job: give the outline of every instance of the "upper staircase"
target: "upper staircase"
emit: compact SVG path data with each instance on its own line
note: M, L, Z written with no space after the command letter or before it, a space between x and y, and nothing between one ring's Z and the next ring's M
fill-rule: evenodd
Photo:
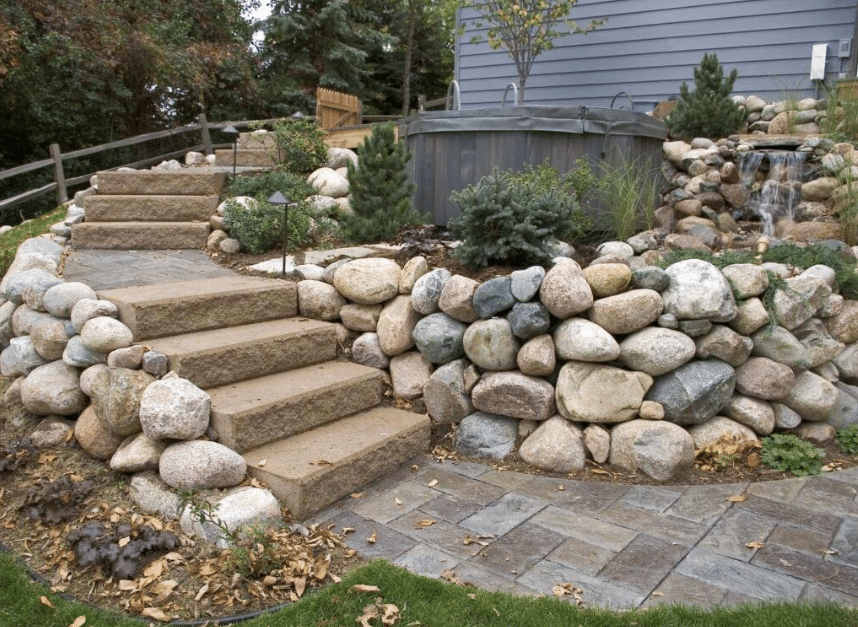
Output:
M86 221L72 226L71 244L76 248L131 249L196 249L205 248L210 231L209 218L216 213L220 194L225 182L226 173L200 168L176 170L106 171L98 173L98 193L85 198Z
M122 321L134 332L135 342L168 355L171 369L210 393L212 404L212 424L217 440L244 455L249 473L265 483L300 521L344 496L382 476L429 447L430 422L427 416L381 406L384 378L380 370L337 359L337 341L334 324L297 317L297 290L294 283L268 278L237 276L100 291L98 296L116 304Z

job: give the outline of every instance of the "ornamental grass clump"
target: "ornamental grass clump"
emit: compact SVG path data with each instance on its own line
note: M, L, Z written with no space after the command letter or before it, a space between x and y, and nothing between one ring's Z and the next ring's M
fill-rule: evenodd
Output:
M576 182L574 171L561 177L547 162L537 167L528 164L522 172L493 170L492 174L484 177L476 184L452 194L451 199L459 206L461 213L447 224L451 234L462 241L452 255L457 259L474 269L494 263L510 263L521 264L548 263L554 255L550 247L552 241L573 239L582 235L590 225L590 220L581 208L579 198L584 192L581 181Z

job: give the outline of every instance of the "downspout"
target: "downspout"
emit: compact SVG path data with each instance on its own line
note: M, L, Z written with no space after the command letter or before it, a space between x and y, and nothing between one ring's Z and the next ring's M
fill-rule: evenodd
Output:
M847 74L847 78L856 78L856 73L858 73L858 3L856 3L856 14L854 22L854 27L851 48L851 54Z

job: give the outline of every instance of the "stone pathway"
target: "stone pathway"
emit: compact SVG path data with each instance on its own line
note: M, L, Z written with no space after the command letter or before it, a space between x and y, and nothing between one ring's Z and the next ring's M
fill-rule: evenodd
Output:
M456 579L482 588L520 594L551 594L553 586L568 582L582 589L586 605L616 608L643 607L661 603L684 603L706 607L764 600L830 600L858 607L858 468L816 477L751 484L703 486L636 486L557 479L497 470L478 464L450 461L439 463L427 455L415 460L351 498L346 498L316 515L312 521L355 529L346 535L347 544L368 558L383 557L420 575L437 578L451 570ZM95 290L229 275L233 273L213 263L203 251L141 251L77 250L66 258L65 279L85 282Z

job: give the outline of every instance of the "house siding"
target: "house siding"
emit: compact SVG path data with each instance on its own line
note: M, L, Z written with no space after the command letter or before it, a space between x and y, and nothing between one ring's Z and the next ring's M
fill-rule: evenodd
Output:
M555 42L555 48L538 56L526 84L527 104L607 107L618 92L627 92L638 107L677 96L683 80L693 87L693 72L705 53L716 53L727 75L734 67L739 75L732 92L736 94L755 94L768 100L817 95L817 87L809 78L812 45L827 43L826 79L833 79L848 68L850 60L837 57L839 41L854 37L857 0L736 0L713 3L709 0L580 0L573 8L571 17L584 27L593 18L608 17L607 24L585 35L568 35ZM485 35L486 27L478 28L479 15L472 9L460 9L459 18L465 29L457 44L456 77L460 88L462 108L475 108L499 105L507 83L518 81L515 66L504 50L492 50L485 41L472 43L473 36ZM622 97L615 106L628 105L628 100Z

